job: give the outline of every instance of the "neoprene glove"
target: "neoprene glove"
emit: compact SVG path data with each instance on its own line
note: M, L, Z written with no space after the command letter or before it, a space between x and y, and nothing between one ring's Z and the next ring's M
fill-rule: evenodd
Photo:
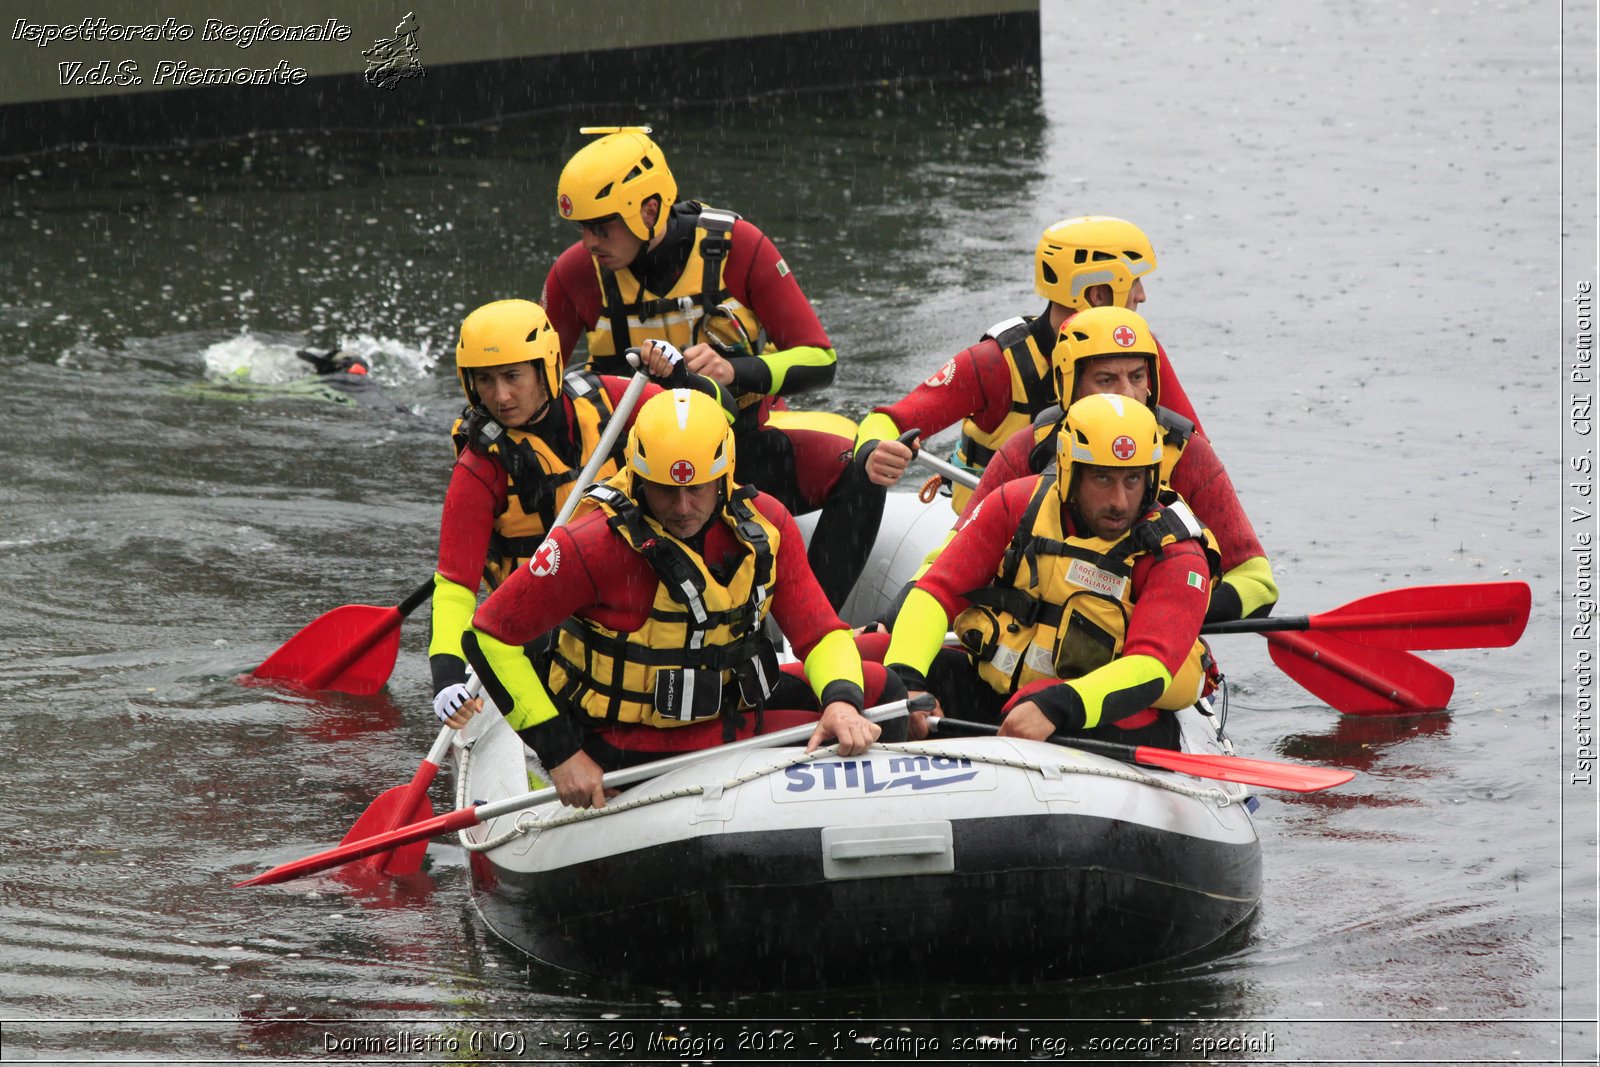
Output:
M447 721L459 708L471 698L465 685L454 683L441 690L434 696L434 710L441 722Z

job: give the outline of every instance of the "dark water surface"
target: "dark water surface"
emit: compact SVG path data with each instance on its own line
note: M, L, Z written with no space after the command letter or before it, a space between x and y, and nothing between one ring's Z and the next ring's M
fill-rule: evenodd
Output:
M1562 77L1594 93L1594 12L1588 5L1530 2L1421 4L1047 6L1043 87L858 94L686 112L588 115L381 137L290 135L171 152L68 150L0 163L9 200L0 216L0 651L8 700L0 724L0 1059L490 1061L500 1033L529 1059L649 1060L642 1048L601 1048L608 1029L723 1036L704 1059L907 1059L973 1063L1029 1058L1382 1062L1595 1062L1595 789L1569 785L1572 708L1563 705L1563 365L1571 319L1562 250L1592 265L1594 171L1562 159L1594 160L1593 117L1561 124ZM836 340L842 371L817 404L855 416L905 390L995 321L1034 310L1030 252L1041 228L1064 215L1102 212L1140 221L1160 253L1146 307L1275 559L1285 614L1317 612L1389 586L1514 578L1533 585L1534 619L1518 648L1428 654L1458 680L1450 712L1400 721L1340 718L1275 670L1257 637L1222 638L1240 752L1354 768L1360 777L1332 794L1262 796L1264 899L1254 923L1201 960L1093 982L1011 990L936 988L861 960L862 990L709 997L613 986L533 966L495 940L472 909L460 849L434 845L430 875L374 896L327 876L267 889L232 890L239 877L334 844L376 793L406 780L433 737L422 618L407 624L400 664L380 697L302 696L235 682L306 621L341 602L394 603L430 573L458 394L449 373L451 332L468 309L501 296L536 296L549 262L572 236L552 211L555 179L584 121L652 122L686 193L745 213L777 240ZM293 348L313 341L369 351L387 406L346 406L238 387L293 377ZM387 1034L402 1042L391 1055L350 1042ZM738 1046L739 1023L776 1039Z

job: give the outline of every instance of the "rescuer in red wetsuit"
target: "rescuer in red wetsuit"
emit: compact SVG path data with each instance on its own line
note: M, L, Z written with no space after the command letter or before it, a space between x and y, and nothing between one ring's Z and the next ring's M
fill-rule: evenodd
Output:
M1163 481L1185 502L1217 541L1224 575L1213 589L1206 622L1267 616L1279 597L1271 565L1222 463L1208 439L1181 416L1162 405L1159 349L1143 317L1124 308L1104 307L1080 312L1064 324L1052 358L1058 391L1074 400L1098 393L1117 393L1151 407L1163 431ZM1039 414L1030 433L1014 434L991 459L963 511L964 519L994 490L1010 480L1044 472L1055 463L1055 446L1064 415L1058 406Z
M883 511L884 493L853 460L853 442L831 433L767 425L775 399L827 387L833 381L837 358L832 344L785 260L760 229L734 214L677 197L677 186L663 154L642 127L585 129L604 135L572 156L559 179L557 205L561 216L581 226L581 239L561 254L547 276L541 301L558 332L564 357L570 359L582 334L586 341L588 370L613 373L617 354L650 338L668 341L683 351L690 370L717 381L737 398L742 414L736 425L740 484L753 484L778 498L793 515L821 510L808 555L831 603L841 606L864 567Z
M1001 717L1001 735L1040 739L1062 731L1168 748L1178 745L1178 726L1170 713L1196 702L1208 684L1209 663L1199 635L1217 565L1214 543L1185 507L1159 504L1162 432L1149 408L1115 395L1093 395L1070 407L1052 472L1006 483L985 499L904 600L884 659L913 692L930 691L963 718ZM946 632L953 629L962 647L941 648ZM913 721L913 737L926 723Z
M493 302L473 311L463 322L456 351L457 373L469 404L451 431L457 454L443 508L433 595L430 661L437 713L442 720L468 698L461 635L469 627L481 584L494 588L538 549L552 520L578 486L575 480L596 447L628 383L624 379L578 372L562 377L559 347L545 312L534 302L514 299ZM641 355L641 366L662 381L697 388L722 401L728 421L734 417L733 406L715 383L686 371L680 355L668 346L649 343ZM602 480L618 472L621 448L598 472ZM640 397L646 400L663 388L653 381ZM624 427L632 425L633 413L628 412Z
M603 805L602 771L807 721L817 723L808 748L834 736L843 755L860 755L880 734L880 727L859 714L867 700L896 699L903 687L877 663L864 669L848 628L833 612L810 570L794 520L775 498L734 482L735 439L715 401L702 393L674 389L645 403L629 437L623 473L588 492L597 510L552 533L531 559L484 602L463 640L464 651L499 709L546 766L564 804L584 807ZM781 671L763 625L770 612L804 664L803 677ZM446 721L458 726L475 713L480 702L469 702ZM554 630L554 645L532 645Z
M901 400L877 408L861 422L855 443L873 483L890 486L902 476L914 456L911 448L895 439L915 428L926 438L960 421L964 432L951 461L978 473L1008 437L1027 428L1038 413L1059 401L1051 377L1051 356L1061 324L1071 315L1088 307L1115 306L1135 309L1146 300L1143 278L1158 266L1151 243L1140 228L1124 220L1098 215L1061 220L1044 231L1035 251L1036 291L1050 302L1043 314L999 322L976 344L960 352ZM1198 425L1199 421L1163 350L1161 361L1161 392L1166 406ZM954 486L954 506L959 513L969 492Z

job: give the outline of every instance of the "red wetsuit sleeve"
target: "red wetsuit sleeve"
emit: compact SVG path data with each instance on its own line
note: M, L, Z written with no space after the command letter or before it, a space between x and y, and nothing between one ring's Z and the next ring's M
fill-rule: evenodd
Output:
M849 629L840 619L823 592L808 562L806 546L790 513L775 498L760 492L754 499L754 506L778 528L780 540L775 567L775 583L772 613L797 658L803 663L819 641L831 631Z
M514 645L526 644L549 632L570 616L580 614L616 631L633 631L645 623L658 581L649 564L609 528L604 512L592 512L555 531L546 540L556 545L555 567L522 566L483 602L473 619L474 627L502 642Z
M504 509L508 492L505 473L495 459L468 448L461 453L452 469L441 520L437 570L443 577L470 590L479 589L496 518Z
M1158 339L1156 341L1159 358L1158 380L1159 384L1159 401L1160 405L1192 421L1197 432L1203 432L1203 428L1193 406L1180 382L1167 354Z
M926 438L971 416L984 431L993 431L1009 413L1011 404L1011 373L1004 352L996 341L987 338L957 354L930 377L899 401L872 409L890 416L901 432L918 427Z
M1199 634L1209 602L1209 567L1202 548L1192 540L1169 545L1160 556L1144 555L1136 562L1132 577L1135 604L1129 620L1122 656L1145 655L1158 659L1173 676L1182 667Z
M957 521L957 527L966 522L984 499L1005 483L1034 474L1029 465L1029 459L1035 444L1033 431L1012 434L986 466L977 486L971 494Z
M1238 498L1232 482L1210 442L1203 435L1195 434L1190 439L1172 473L1172 488L1180 494L1199 520L1210 529L1218 543L1223 571L1229 570L1246 560L1266 555L1254 529Z
M579 242L564 250L553 265L545 281L540 303L558 333L564 362L570 361L579 339L598 322L602 302L597 272L592 259Z
M752 310L765 330L772 348L782 350L799 347L832 348L832 344L811 304L774 244L754 225L742 219L735 222L722 278L730 295Z
M936 598L951 621L969 605L964 595L971 590L993 584L1006 549L1019 525L1039 479L1035 476L1007 482L994 492L967 517L958 522L958 532L918 582L917 586Z

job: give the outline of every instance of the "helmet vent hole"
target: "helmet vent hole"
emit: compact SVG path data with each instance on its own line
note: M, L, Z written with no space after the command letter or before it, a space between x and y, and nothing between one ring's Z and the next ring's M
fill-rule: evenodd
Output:
M1080 248L1074 251L1074 264L1081 264L1086 262L1088 257L1088 250Z
M1138 252L1133 250L1125 250L1122 255L1127 259L1133 261L1138 261L1142 259L1142 255Z
M1093 253L1093 258L1096 262L1112 260L1117 258L1114 254L1098 250Z
M625 184L641 176L643 172L642 168L637 165L622 179Z
M608 183L596 193L596 199L603 199L608 196L609 196L613 188L614 183Z
M1048 284L1055 284L1059 281L1059 277L1048 263L1041 264L1043 277Z

